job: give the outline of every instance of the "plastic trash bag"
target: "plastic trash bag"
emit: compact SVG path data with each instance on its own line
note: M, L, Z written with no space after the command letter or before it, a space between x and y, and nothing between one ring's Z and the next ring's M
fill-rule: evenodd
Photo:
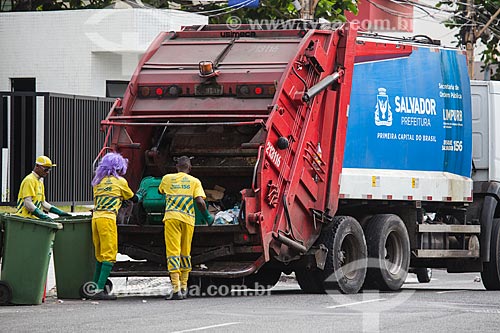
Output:
M237 224L239 223L238 218L239 213L240 209L236 206L234 208L227 210L218 212L215 216L214 225L222 225Z

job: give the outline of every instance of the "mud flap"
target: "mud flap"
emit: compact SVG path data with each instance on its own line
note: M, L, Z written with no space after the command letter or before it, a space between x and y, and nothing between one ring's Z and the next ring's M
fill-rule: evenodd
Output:
M324 270L328 252L328 248L323 244L321 244L320 243L319 248L315 253L316 266L321 270Z

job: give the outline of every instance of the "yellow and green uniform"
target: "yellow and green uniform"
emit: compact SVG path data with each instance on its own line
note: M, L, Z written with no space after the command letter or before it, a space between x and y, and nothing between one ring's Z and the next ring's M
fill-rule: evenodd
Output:
M165 238L168 270L172 278L172 273L178 276L180 272L183 274L182 278L183 289L187 279L188 274L191 269L191 243L193 235L195 222L195 198L198 197L206 198L205 194L200 181L196 178L188 174L181 172L173 174L168 174L163 177L159 187L159 192L166 195L166 203L165 212L163 220L165 227ZM173 290L177 289L175 285Z
M32 197L32 202L38 209L42 209L42 204L45 200L45 191L43 181L36 173L32 172L24 178L21 184L20 189L18 194L17 205L17 210L15 215L23 217L38 218L26 209L24 205L24 199L27 197Z
M134 193L129 187L126 179L121 177L107 176L102 179L100 183L95 186L93 190L94 196L94 208L92 220L92 236L95 249L95 255L98 262L115 262L118 249L118 241L116 221L116 217L123 200L127 200L133 197Z

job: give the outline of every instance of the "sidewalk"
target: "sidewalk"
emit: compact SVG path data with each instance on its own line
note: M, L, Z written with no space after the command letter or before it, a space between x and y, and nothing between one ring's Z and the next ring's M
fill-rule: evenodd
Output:
M169 278L167 277L146 278L142 277L130 277L128 278L116 277L110 279L113 283L113 293L119 295L143 295L145 292L149 295L166 295L169 291ZM47 296L56 296L56 283L54 266L53 262L53 258L51 255L47 278ZM117 261L122 261L131 260L131 258L125 255L118 254Z

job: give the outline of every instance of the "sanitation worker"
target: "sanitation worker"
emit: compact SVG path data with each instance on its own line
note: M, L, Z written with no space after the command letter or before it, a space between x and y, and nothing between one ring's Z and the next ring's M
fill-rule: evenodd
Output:
M209 214L204 200L206 196L201 184L200 180L190 175L191 167L190 157L182 156L176 160L176 167L178 173L168 174L163 177L158 190L160 194L166 194L166 204L164 218L163 217L167 260L167 266L169 273L172 287L172 291L165 299L179 300L187 297L187 286L189 274L191 270L191 245L195 223L195 204L197 205L204 218L209 225L213 223L214 218Z
M33 171L23 179L18 195L17 204L17 210L15 215L23 217L34 218L51 221L53 220L42 210L62 216L71 216L71 214L65 212L47 202L45 196L44 178L46 178L51 170L57 164L53 164L49 157L45 156L38 156Z
M123 201L131 199L131 201L135 203L141 200L144 192L140 190L136 195L129 187L127 180L122 176L126 174L128 164L128 160L124 158L118 153L108 153L103 158L97 168L92 182L94 198L94 207L92 219L92 237L95 249L96 265L93 281L96 286L91 298L97 300L115 300L117 297L104 291L105 284L109 276L116 259L118 251L118 239L116 222L116 218Z

